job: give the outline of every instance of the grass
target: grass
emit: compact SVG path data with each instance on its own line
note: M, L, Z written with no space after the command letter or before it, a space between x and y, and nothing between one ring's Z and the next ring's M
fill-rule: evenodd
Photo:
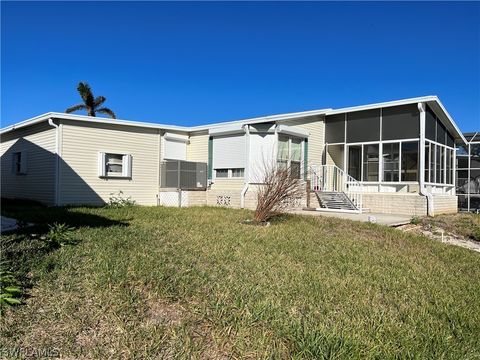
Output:
M32 205L27 207L6 203L1 211L6 215L44 224L23 234L3 236L2 252L28 287L24 305L9 309L1 319L1 348L27 347L40 349L57 348L62 357L79 358L278 358L359 359L412 358L479 359L480 348L480 257L477 253L374 224L365 224L320 217L283 216L268 227L246 225L241 222L252 215L249 211L202 207L185 209L153 207L47 209ZM63 222L76 229L71 234L78 244L47 252L38 236L32 240L30 233L47 231L45 224Z
M434 228L439 227L448 232L456 234L472 240L480 241L480 215L471 213L460 213L452 215L441 215L431 218L425 217L420 220L421 224L425 226L429 226Z

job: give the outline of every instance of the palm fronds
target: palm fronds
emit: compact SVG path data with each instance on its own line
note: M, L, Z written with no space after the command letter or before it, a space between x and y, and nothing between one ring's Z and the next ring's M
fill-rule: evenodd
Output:
M76 105L75 105L66 109L65 112L67 113L71 113L76 111L83 110L87 109L86 105L82 104L78 104Z
M115 113L110 109L105 107L104 107L94 110L97 112L109 115L111 118L115 119L116 117Z
M86 110L88 116L96 117L96 112L105 114L109 116L114 119L116 118L115 113L110 109L106 107L100 107L106 100L105 96L100 96L94 97L91 88L87 82L78 82L77 90L83 100L83 104L78 104L68 108L64 111L67 113L70 113L81 110Z

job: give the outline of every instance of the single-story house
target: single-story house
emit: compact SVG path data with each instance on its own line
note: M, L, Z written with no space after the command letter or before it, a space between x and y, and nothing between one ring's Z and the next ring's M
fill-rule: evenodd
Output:
M337 109L325 109L261 117L201 126L185 127L57 113L47 113L1 129L1 197L36 200L49 205L102 205L113 195L120 192L142 205L214 205L247 208L255 208L257 188L262 185L262 171L269 164L288 165L292 175L305 183L305 196L294 201L295 206L307 206L323 211L366 211L418 215L457 212L456 179L456 145L467 146L467 141L436 95Z

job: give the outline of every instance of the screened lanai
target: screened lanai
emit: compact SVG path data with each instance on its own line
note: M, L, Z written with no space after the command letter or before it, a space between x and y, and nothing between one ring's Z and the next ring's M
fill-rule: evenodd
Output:
M420 172L423 168L425 186L430 193L455 194L455 138L447 117L440 115L439 105L426 103L420 106L416 103L376 108L357 111L339 112L325 117L325 152L324 163L336 166L363 184L361 192L396 192L419 193ZM420 119L420 110L424 111L424 148L421 150Z
M457 147L457 172L456 191L458 198L458 206L459 210L480 212L480 133L476 133L468 133L464 134L467 141L467 145L462 145Z

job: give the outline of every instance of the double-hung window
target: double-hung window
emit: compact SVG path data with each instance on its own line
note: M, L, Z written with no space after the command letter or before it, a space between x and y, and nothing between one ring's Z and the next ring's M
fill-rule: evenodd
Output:
M132 156L128 154L114 153L105 153L101 152L103 153L99 153L99 177L108 178L132 178Z
M302 146L303 140L299 138L283 135L278 135L278 142L277 165L281 168L289 169L290 173L290 176L296 179L301 179Z

